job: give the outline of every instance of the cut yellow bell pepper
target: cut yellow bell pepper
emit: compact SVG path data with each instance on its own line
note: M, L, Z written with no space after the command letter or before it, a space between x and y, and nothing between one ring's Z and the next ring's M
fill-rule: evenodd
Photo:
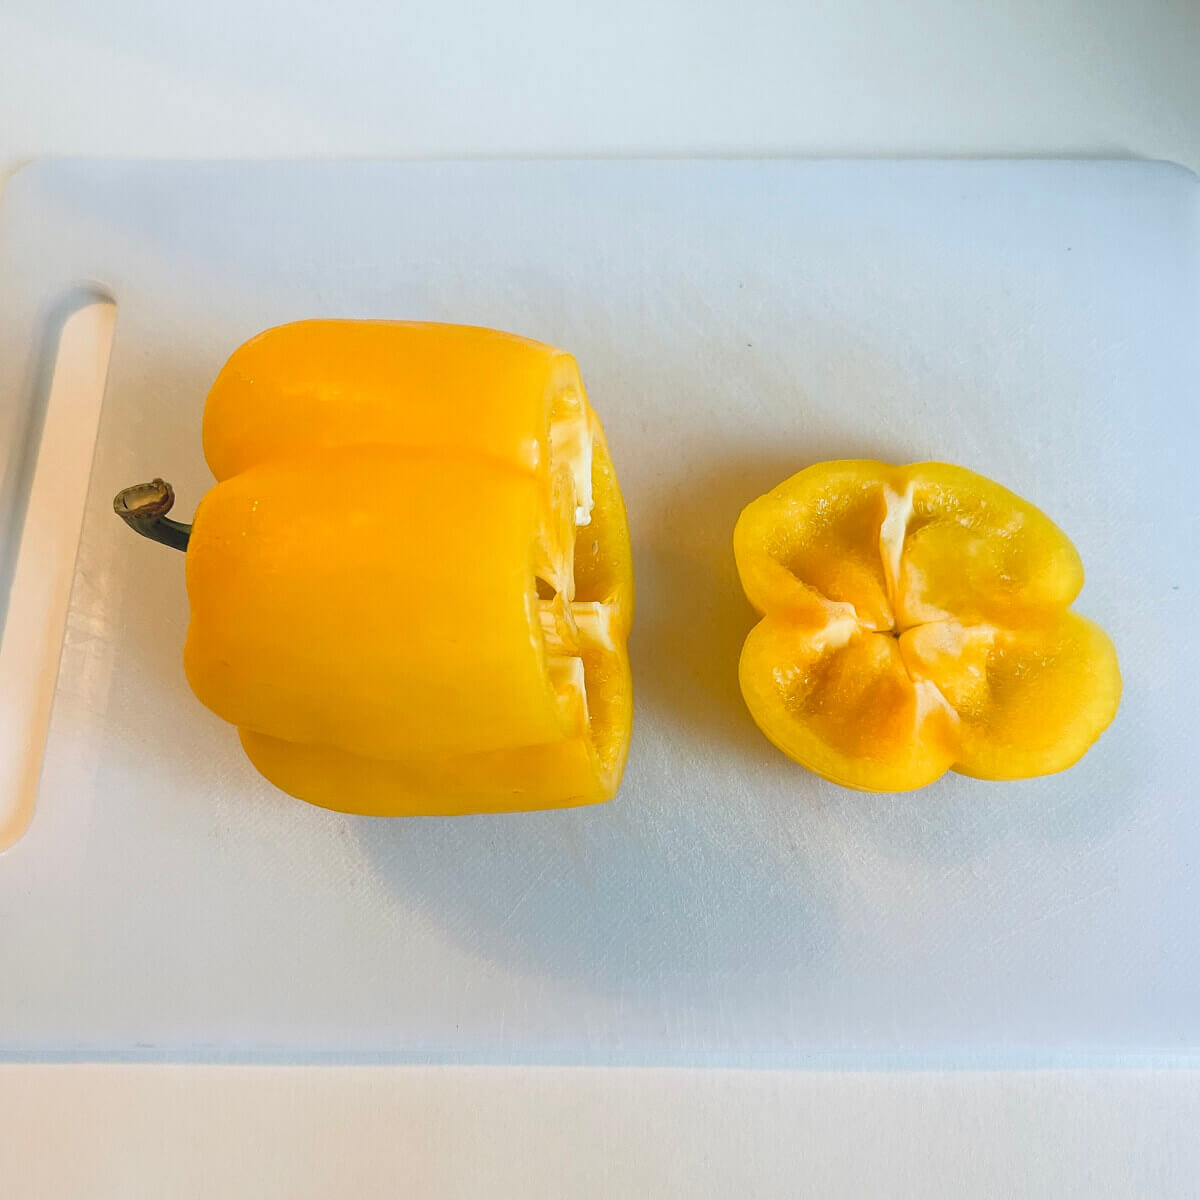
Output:
M624 507L603 434L570 355L535 341L479 328L418 323L309 321L271 329L242 346L223 368L205 404L204 452L218 483L201 501L188 539L186 569L191 616L184 656L188 680L202 703L239 728L243 748L260 772L285 791L323 807L379 815L445 814L554 807L608 801L619 785L630 737L632 702L626 640L634 606L631 557Z
M1012 779L1056 772L1076 763L1115 717L1122 686L1115 650L1105 631L1069 609L1083 584L1083 569L1073 544L1042 512L1001 486L963 468L933 462L901 467L870 461L840 461L811 466L747 506L733 534L737 567L748 598L763 617L746 640L740 663L740 683L749 711L768 738L789 757L835 783L867 791L905 791L934 781L949 769L986 779Z

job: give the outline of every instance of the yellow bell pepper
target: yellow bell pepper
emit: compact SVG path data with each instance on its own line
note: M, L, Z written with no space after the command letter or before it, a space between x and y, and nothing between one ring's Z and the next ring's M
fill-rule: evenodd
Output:
M740 684L750 712L767 737L789 757L835 783L867 791L902 791L930 783L949 769L985 779L1010 779L1053 773L1074 764L1109 725L1119 705L1121 681L1115 648L1103 630L1069 609L1083 585L1083 567L1069 539L1038 509L997 484L960 467L930 462L900 467L869 461L840 461L810 466L747 506L733 536L737 566L747 597L764 618L751 631L740 658Z
M630 737L632 702L626 643L633 607L631 554L623 502L602 431L570 355L534 341L481 328L402 322L307 321L271 329L242 346L223 368L206 401L203 429L204 454L219 483L202 499L187 541L186 576L191 615L184 657L188 680L202 703L239 728L243 748L259 771L283 790L323 807L379 815L447 814L554 807L608 801L619 785ZM141 531L168 541L186 529L165 519L164 486L146 485L118 496L117 511Z

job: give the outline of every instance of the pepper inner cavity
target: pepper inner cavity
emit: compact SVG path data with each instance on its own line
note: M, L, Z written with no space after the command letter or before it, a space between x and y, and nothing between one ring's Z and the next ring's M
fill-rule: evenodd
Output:
M584 653L615 648L610 608L598 602L575 602L574 550L577 531L591 523L594 500L592 481L593 459L593 437L585 404L578 395L563 394L553 404L549 432L551 497L548 525L540 540L535 573L538 619L544 642L551 685L567 710L575 710L585 724L589 719Z

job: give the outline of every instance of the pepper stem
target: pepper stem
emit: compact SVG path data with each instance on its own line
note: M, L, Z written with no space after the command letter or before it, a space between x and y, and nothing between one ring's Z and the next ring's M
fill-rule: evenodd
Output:
M193 526L170 519L166 515L172 508L175 498L172 486L159 477L150 482L136 485L124 489L114 498L113 505L115 513L138 533L152 540L181 551L186 551Z

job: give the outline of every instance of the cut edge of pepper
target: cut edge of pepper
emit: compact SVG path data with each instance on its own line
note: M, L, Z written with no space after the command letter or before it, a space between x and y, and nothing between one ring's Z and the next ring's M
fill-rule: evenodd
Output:
M612 605L600 600L576 601L575 544L580 531L592 525L597 499L595 474L599 466L596 442L602 435L576 375L556 388L550 401L547 472L550 482L549 510L535 546L533 576L536 621L542 640L549 682L559 700L569 727L586 737L596 755L597 767L606 777L615 766L602 752L595 722L602 719L589 694L589 677L595 676L597 660L618 656L616 611Z

